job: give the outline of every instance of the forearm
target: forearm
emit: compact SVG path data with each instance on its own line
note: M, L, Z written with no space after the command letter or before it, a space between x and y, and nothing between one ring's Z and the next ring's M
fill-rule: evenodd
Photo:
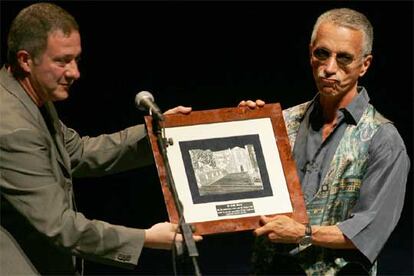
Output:
M318 246L335 249L356 249L352 241L348 239L336 225L328 226L317 226L313 225L312 228L312 244Z

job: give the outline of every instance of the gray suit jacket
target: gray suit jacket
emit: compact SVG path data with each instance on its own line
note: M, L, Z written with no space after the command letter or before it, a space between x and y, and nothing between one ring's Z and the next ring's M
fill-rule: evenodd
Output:
M0 72L0 181L1 203L0 252L0 275L32 274L74 274L74 255L102 262L130 266L136 265L144 243L144 230L115 225L101 221L88 219L73 208L72 176L99 176L153 163L152 155L146 136L144 125L132 127L117 133L95 137L82 137L59 121L52 103L46 105L44 116L18 83L4 67Z

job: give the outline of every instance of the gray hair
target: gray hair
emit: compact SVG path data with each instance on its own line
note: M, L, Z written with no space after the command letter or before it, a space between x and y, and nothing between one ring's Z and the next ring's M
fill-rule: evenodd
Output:
M50 33L59 30L61 30L65 35L69 35L73 31L79 31L79 27L76 21L67 11L56 5L49 3L36 3L21 10L12 23L9 31L7 45L8 43L8 50L7 55L9 64L15 69L18 69L17 62L17 52L21 50L26 50L34 59L40 56L45 50L47 46L47 40Z
M333 9L326 12L319 16L313 28L311 39L311 44L312 46L316 38L316 34L319 27L321 23L329 22L339 26L350 28L356 30L362 31L363 35L363 39L362 52L364 56L372 53L372 49L373 41L373 28L370 22L365 15L361 13L351 9L347 8L340 8L338 9Z

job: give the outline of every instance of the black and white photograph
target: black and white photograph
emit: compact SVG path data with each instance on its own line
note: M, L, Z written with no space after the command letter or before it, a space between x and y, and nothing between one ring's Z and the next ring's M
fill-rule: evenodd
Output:
M235 199L240 199L272 195L268 176L258 135L246 135L240 136L227 137L179 142L189 183L194 203L203 203L213 201L217 201Z
M257 162L253 145L249 144L243 148L238 146L218 151L195 149L189 151L196 179L197 185L201 195L216 194L223 194L259 190L263 190L263 184L260 175L260 171Z

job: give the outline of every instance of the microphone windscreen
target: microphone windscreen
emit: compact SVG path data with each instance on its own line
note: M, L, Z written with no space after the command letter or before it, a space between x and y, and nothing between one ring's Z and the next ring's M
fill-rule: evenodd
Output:
M145 103L143 103L147 100L151 100L149 101L154 102L154 98L152 94L150 92L146 91L142 91L138 93L137 94L135 98L135 103L138 109L142 110L146 110Z

